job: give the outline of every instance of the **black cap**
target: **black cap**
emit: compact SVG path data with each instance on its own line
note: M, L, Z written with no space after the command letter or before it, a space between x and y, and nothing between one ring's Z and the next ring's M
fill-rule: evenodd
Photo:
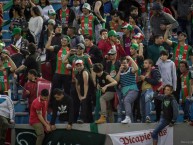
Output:
M180 31L179 32L178 30L177 35L182 34L187 37L187 36L186 32Z

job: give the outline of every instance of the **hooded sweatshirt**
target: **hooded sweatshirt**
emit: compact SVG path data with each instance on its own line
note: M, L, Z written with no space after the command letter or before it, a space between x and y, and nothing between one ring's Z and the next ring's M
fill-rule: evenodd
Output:
M11 120L15 119L14 118L14 106L12 101L10 97L5 95L0 95L0 116L2 116Z
M173 86L174 91L176 90L177 80L176 72L176 68L174 63L173 61L169 59L165 61L162 61L160 58L157 63L159 70L161 74L163 84L165 85L169 84L169 85Z

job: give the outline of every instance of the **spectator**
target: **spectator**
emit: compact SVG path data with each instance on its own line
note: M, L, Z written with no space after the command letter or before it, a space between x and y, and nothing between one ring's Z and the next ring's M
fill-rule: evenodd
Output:
M61 22L57 19L56 18L56 13L54 9L49 9L48 12L48 17L50 18L43 23L43 27L42 30L46 30L47 29L48 21L50 20L54 20L56 25L60 24Z
M102 53L98 48L97 46L93 44L92 36L88 35L86 35L84 36L85 42L86 50L85 52L89 55L91 59L93 64L97 63L101 63L103 58L102 57Z
M9 18L12 19L13 17L13 7L16 5L20 5L20 0L13 0L13 4L9 11Z
M73 106L73 102L71 97L64 93L65 92L61 90L56 88L53 93L53 94L55 98L55 100L53 104L54 104L53 107L53 112L50 124L51 124L51 129L52 131L56 129L55 122L58 114L59 112L59 121L62 122L67 122L66 128L67 130L71 130L72 128L73 119L74 115Z
M27 22L28 22L31 17L31 15L30 10L31 6L29 2L25 0L21 0L21 3L22 15L25 19Z
M8 129L10 124L14 124L15 120L14 122L14 106L12 101L10 97L5 95L0 95L0 143L1 145L5 145L6 137L7 129Z
M119 37L121 37L122 39L123 34L122 27L126 26L128 24L125 20L124 18L124 14L122 12L118 11L117 11L116 15L117 13L117 20L118 26L117 24L117 29L114 30L118 33Z
M164 38L165 42L170 46L173 48L173 54L172 59L175 63L177 70L179 67L179 65L180 61L185 60L189 60L190 57L192 62L193 58L192 53L192 47L190 45L186 44L187 35L186 33L182 31L178 31L177 33L178 37L177 36L178 40L178 43L174 41L172 41L168 39L168 35L170 28L170 26L168 26L165 33Z
M163 8L161 4L156 2L154 2L153 5L152 9L153 11L153 15L151 17L150 23L152 31L152 35L154 36L157 35L161 35L163 36L166 30L167 25L171 25L171 29L174 29L178 27L178 23L171 15L167 13L162 11Z
M134 33L133 29L134 30L132 25L128 24L126 24L126 25L122 27L122 30L124 34L123 35L123 39L122 39L125 52L126 52L126 55L130 55L130 47L132 42L132 38L134 34L133 31Z
M69 0L61 0L61 5L62 7L56 11L57 15L56 14L56 19L57 19L62 23L63 33L63 34L67 34L66 33L68 26L72 26L73 22L75 18L75 14L73 10L68 7L67 6L69 2Z
M92 66L92 62L89 56L85 54L84 53L85 49L85 45L83 43L79 43L76 50L71 49L70 54L69 52L66 56L66 61L67 59L69 63L72 67L72 81L70 93L72 98L73 96L74 110L74 122L77 122L79 114L80 105L80 101L76 90L75 81L75 77L78 72L76 68L75 62L78 60L82 60L84 65L84 68L88 70L89 72L89 73L93 74ZM94 96L93 94L92 98Z
M152 60L154 64L156 64L160 56L160 52L163 50L165 50L165 48L163 46L163 36L161 35L155 35L154 38L154 44L150 45L147 49L147 58L151 59Z
M164 86L168 84L172 86L174 91L176 91L177 81L176 71L176 67L173 61L169 59L168 60L169 55L168 51L164 50L163 49L160 53L160 58L157 64L160 72L161 73L162 81Z
M62 33L62 27L61 23L59 23L55 25L54 30L55 28L55 33L53 39L52 37L51 44L52 46L57 45L60 47L61 47L61 40L63 36ZM49 61L51 64L51 68L52 76L55 72L56 68L56 62L57 54L55 53L51 53L53 52L47 49L46 50L46 61Z
M101 23L105 23L106 21L104 18L104 4L105 0L94 0L93 5L94 14L96 15L98 19Z
M73 0L73 6L70 8L74 11L75 15L75 20L73 22L73 26L78 30L79 29L79 25L78 25L76 20L78 20L82 15L81 5L81 1L79 0Z
M120 82L121 87L121 91L124 99L124 105L126 113L126 117L125 118L121 123L125 124L133 122L132 107L132 106L138 95L138 91L135 74L138 70L138 67L134 60L129 56L127 58L125 57L121 58L121 65L119 69L119 71L116 77L117 82ZM128 61L129 62L130 60L132 67L129 67Z
M14 72L16 69L17 68L15 64L8 54L4 51L2 51L0 55L0 76L2 79L0 81L0 94L7 94L9 89L10 89L9 78L8 78L10 74ZM10 65L10 67L6 67L5 68L4 63L9 63Z
M135 0L124 0L120 1L118 8L118 10L124 12L125 19L129 14L129 11L132 5L133 6L138 7L138 9L141 7L139 3Z
M39 54L36 52L37 48L35 44L33 43L31 43L28 45L29 55L21 66L18 68L17 69L15 72L18 73L24 70L25 70L24 74L25 78L24 76L25 80L27 77L28 71L32 69L35 69L37 72L39 77L40 75L41 77L41 67L40 69L41 62Z
M69 95L70 94L70 90L71 72L71 68L68 67L68 62L65 61L65 55L67 55L68 54L70 50L68 46L70 42L70 40L69 36L65 35L62 37L61 42L62 46L56 45L52 46L51 43L51 41L54 36L55 35L51 35L48 40L46 45L46 49L51 51L57 54L56 65L56 69L55 73L53 77L52 87L52 91L56 88L60 88L60 89L64 88L64 92ZM51 97L51 101L53 98L53 94Z
M139 45L136 43L132 43L131 47L130 48L131 57L135 62L138 66L138 70L136 74L136 82L139 89L141 86L140 77L139 77L141 74L143 67L143 63L144 59L143 54L143 44L141 43L139 43ZM140 106L141 91L138 91L138 96L136 100L134 101L133 110L133 116L134 122L139 122L141 121ZM130 65L132 64L130 63L129 63Z
M120 65L120 61L115 58L117 58L117 54L116 50L112 49L110 49L108 53L108 57L109 58L105 59L104 64L104 68L105 72L106 72L113 78L115 78L119 70Z
M118 85L117 84L117 81L116 81L107 73L103 71L103 65L99 63L97 63L93 66L93 70L96 74L96 83L97 89L102 91L102 96L100 98L101 114L100 118L96 121L94 122L98 124L105 123L106 123L107 114L106 107L106 101L109 101L113 99L115 94L115 90L114 86Z
M78 72L76 75L75 80L76 85L76 89L80 102L81 105L80 106L81 108L78 122L83 121L85 123L89 123L93 122L92 111L92 96L94 92L94 87L93 80L92 80L90 72L85 68L82 60L76 60L75 64Z
M15 49L16 51L15 53L17 54L12 55L11 57L16 65L18 67L22 65L22 62L26 54L25 52L28 50L28 44L29 44L28 40L24 39L21 35L21 28L14 28L12 33L13 39L12 46L14 51ZM19 52L20 52L22 53L17 53Z
M126 56L126 54L121 44L120 45L120 41L118 40L116 31L112 30L111 29L108 33L108 38L110 39L108 39L106 48L109 52L110 49L115 49L117 52L117 60L124 56Z
M19 27L22 29L25 29L26 31L27 24L26 26L27 23L25 19L22 15L22 10L20 5L15 5L13 8L12 14L13 12L13 17L11 21L9 29L12 31L14 28Z
M76 28L71 26L69 27L68 27L67 31L67 35L71 38L70 47L72 49L76 49L76 46L80 43L84 43L84 37L81 35L77 35L76 32Z
M88 3L84 3L84 5L82 7L83 16L79 19L78 23L80 24L81 33L82 35L89 34L91 37L92 35L93 41L97 40L95 41L98 42L98 33L96 32L100 32L100 31L102 27L97 17L94 16L91 12L91 7Z
M48 23L46 27L47 27L44 31L43 29L40 36L40 40L38 46L39 51L43 53L45 52L45 44L47 43L48 39L54 32L55 24L56 24L55 20L51 19L50 20L49 18Z
M193 5L193 1L191 0L185 0L187 1L179 0L173 0L171 4L171 7L174 13L175 17L175 18L178 22L179 24L178 31L182 31L187 33L188 43L191 45L192 44L191 39L192 35L192 31L191 16L191 8L190 10L192 3Z
M28 99L28 106L29 112L33 101L34 100L37 98L37 80L38 74L36 70L34 69L32 69L28 71L28 76L27 74L28 81L29 82L25 83L23 93L22 98L24 99Z
M108 30L106 29L102 29L100 32L100 38L101 38L98 43L97 45L100 50L101 50L103 58L107 55L108 51L107 52L106 44L108 40Z
M171 15L172 15L172 13L170 9L166 7L165 6L164 4L165 0L157 0L154 2L160 3L163 7L163 9L162 10L167 13ZM176 19L176 18L175 17L175 19Z
M182 60L180 63L181 80L181 94L180 103L184 112L184 122L186 122L190 121L191 117L190 118L191 111L190 113L191 104L190 100L192 93L192 87L191 87L192 85L193 77L192 77L190 72L189 71L189 67L187 62Z
M28 27L30 32L34 39L35 40L29 40L29 42L35 42L37 45L39 42L39 40L42 29L43 24L43 20L41 16L40 9L39 11L38 7L32 7L31 9L31 13L32 17L30 18Z
M151 121L150 117L151 107L151 100L153 96L153 92L157 90L158 87L159 89L161 82L161 75L158 69L154 68L153 65L153 61L151 59L148 59L144 60L144 71L140 77L140 79L142 82L141 91L142 89L141 96L141 108L142 122L150 123Z
M47 108L48 100L47 102L49 95L49 91L47 89L43 89L41 92L41 95L36 98L32 103L30 110L30 115L29 122L30 124L34 129L37 136L36 143L36 145L42 145L45 135L44 131L49 132L51 131L51 128L47 120Z
M48 11L51 9L53 9L52 5L50 4L49 0L39 0L39 3L37 5L38 10L39 8L40 14L43 18L44 22L45 21L49 19L48 15ZM37 6L30 0L29 1L32 6L33 7Z
M163 129L168 125L171 127L173 126L177 119L178 113L178 105L175 99L172 94L173 90L172 86L168 85L167 84L164 88L164 95L158 95L158 92L155 92L154 95L154 99L157 99L162 100L162 105L163 113L162 117L157 126L154 130L152 134L153 141L153 145L157 145L158 141L158 136L159 132Z
M110 13L111 17L111 21L109 22L109 26L108 30L115 30L115 32L118 28L118 17L117 12L118 14L117 10L114 10Z

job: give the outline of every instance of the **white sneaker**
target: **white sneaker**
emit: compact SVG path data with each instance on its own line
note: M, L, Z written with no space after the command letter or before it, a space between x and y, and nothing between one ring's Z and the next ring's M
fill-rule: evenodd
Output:
M129 116L126 116L124 120L120 122L124 124L131 123L131 120Z

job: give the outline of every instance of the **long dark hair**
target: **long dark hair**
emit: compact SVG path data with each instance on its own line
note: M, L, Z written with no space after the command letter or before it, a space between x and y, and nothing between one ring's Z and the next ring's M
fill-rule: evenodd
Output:
M13 10L15 10L21 18L22 14L22 10L20 5L15 5L13 6Z
M46 0L46 6L50 5L50 4L49 0ZM41 6L42 5L41 0L39 0L38 6L39 4Z
M36 7L32 7L32 9L35 15L37 16L41 16L41 13L38 7L34 6Z

